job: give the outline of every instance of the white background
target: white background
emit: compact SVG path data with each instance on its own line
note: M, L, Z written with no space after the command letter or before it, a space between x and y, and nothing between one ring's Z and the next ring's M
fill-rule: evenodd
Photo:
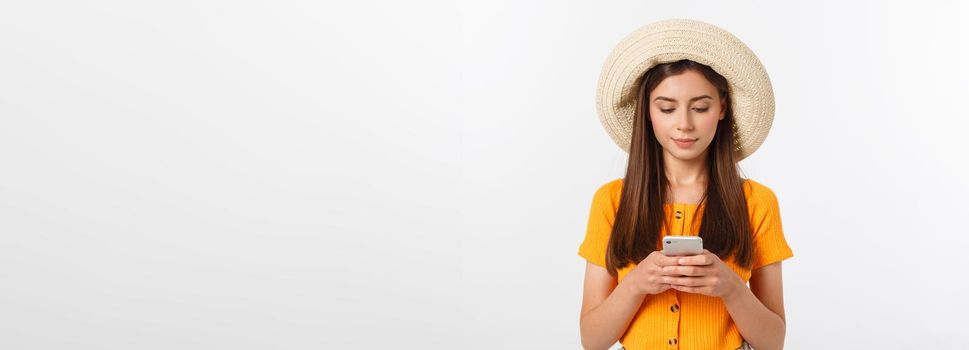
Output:
M576 349L584 260L577 255L595 188L622 175L626 156L605 134L594 111L595 82L607 54L623 36L647 22L674 17L700 18L731 31L757 52L773 80L777 108L773 129L761 149L741 163L745 175L773 188L780 202L785 234L796 255L784 263L788 348L965 348L969 264L966 259L969 175L966 155L969 9L964 2L505 2L197 1L4 1L0 7L0 349L335 349L339 348L478 349Z

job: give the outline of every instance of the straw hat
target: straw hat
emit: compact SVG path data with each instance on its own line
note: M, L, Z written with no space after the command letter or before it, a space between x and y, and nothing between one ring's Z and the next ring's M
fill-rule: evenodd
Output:
M638 90L645 72L656 65L686 59L707 65L726 78L728 82L735 121L736 154L738 161L744 159L758 149L766 137L772 124L774 112L774 97L771 83L765 69L753 51L737 38L722 28L701 21L685 19L668 19L644 25L621 40L606 59L599 77L596 100L597 110L601 123L615 143L627 153L629 149Z

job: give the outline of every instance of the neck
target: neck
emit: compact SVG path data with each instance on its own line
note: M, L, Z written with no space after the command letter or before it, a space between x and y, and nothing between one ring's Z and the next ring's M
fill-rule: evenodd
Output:
M667 178L671 185L676 187L702 185L706 183L708 176L708 167L705 161L705 153L695 159L687 161L676 158L664 152L664 166Z

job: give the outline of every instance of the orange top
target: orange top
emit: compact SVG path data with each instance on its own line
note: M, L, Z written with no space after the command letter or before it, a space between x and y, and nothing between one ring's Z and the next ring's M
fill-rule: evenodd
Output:
M627 350L652 349L736 349L741 346L743 339L720 298L669 289L661 293L647 296L619 341ZM784 237L777 199L772 190L758 182L748 179L742 184L747 201L750 223L753 230L753 269L792 257L793 254ZM608 182L599 188L594 195L585 238L578 250L578 255L595 264L605 267L605 254L621 195L622 178ZM704 204L668 203L664 207L672 232L668 233L665 225L661 225L661 235L698 236ZM731 258L724 262L746 282L751 277L751 270L738 267ZM622 280L637 264L631 263L618 270L618 281ZM657 251L662 249L661 242L657 242Z

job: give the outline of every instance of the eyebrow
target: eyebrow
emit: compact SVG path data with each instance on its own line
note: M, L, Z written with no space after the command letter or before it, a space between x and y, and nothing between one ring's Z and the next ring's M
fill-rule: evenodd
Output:
M708 95L703 95L695 97L694 97L689 100L689 102L691 102L706 98L711 99L712 99L712 97ZM673 102L677 102L675 99L667 97L661 96L659 96L654 99L654 101L659 100L663 100Z

